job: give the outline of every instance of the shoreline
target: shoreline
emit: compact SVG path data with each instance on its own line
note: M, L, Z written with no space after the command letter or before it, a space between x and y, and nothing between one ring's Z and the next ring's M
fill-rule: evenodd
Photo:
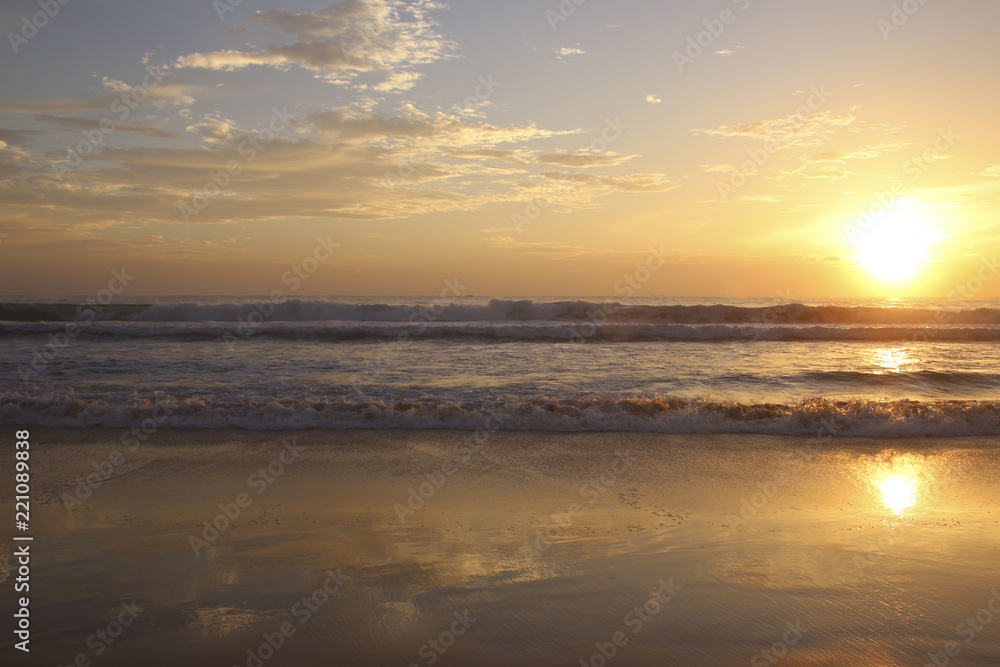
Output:
M861 445L895 441L953 441L979 447L995 441L1000 447L1000 434L936 435L902 435L880 436L876 435L798 434L742 432L666 432L644 430L559 430L460 428L411 428L397 427L375 428L316 426L318 427L261 429L232 426L218 427L169 427L157 425L151 434L138 437L143 444L178 446L168 434L220 434L219 438L208 438L214 444L224 433L226 438L236 434L373 434L382 433L399 435L407 433L462 434L485 432L491 437L500 434L550 436L629 436L667 438L734 438L738 439L797 440L820 437L828 441ZM57 444L65 444L79 433L99 434L115 440L128 436L131 440L136 431L131 427L85 426L62 426L6 424L0 426L0 432L28 429L46 434Z

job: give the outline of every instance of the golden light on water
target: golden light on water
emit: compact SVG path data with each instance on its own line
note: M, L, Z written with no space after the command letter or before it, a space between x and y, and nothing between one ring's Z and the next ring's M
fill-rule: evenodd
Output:
M870 459L862 464L861 473L872 494L881 504L895 515L899 516L919 503L930 487L932 474L931 466L924 456L909 453L899 454L892 452L885 452L874 459Z
M897 348L881 348L877 349L872 352L872 363L881 368L886 372L901 372L916 364L917 360L913 357L908 349L904 347Z
M875 482L881 494L882 502L897 515L913 505L916 501L918 486L915 479L903 473L895 473Z

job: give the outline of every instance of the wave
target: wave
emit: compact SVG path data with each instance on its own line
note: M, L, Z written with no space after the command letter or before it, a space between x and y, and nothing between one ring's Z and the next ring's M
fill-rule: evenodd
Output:
M17 337L100 339L156 338L181 341L219 341L231 346L255 338L320 342L450 340L568 343L593 342L721 341L738 343L755 341L982 342L1000 341L1000 326L788 325L735 325L616 323L605 324L557 322L430 322L416 323L372 322L206 322L0 322L0 338Z
M618 302L578 301L546 302L542 301L493 299L486 304L450 303L437 302L394 305L379 303L361 304L315 299L294 299L273 303L269 301L210 303L132 304L90 305L32 303L0 303L0 321L19 322L121 321L146 322L326 322L334 321L414 323L425 324L448 322L511 322L560 321L598 324L613 323L679 324L838 325L893 325L930 326L953 325L1000 325L1000 309L982 307L963 310L937 310L924 308L787 304L767 307L751 307L728 305L624 305Z
M590 397L496 397L489 400L462 401L429 399L394 400L377 396L348 398L270 400L251 397L225 400L130 397L116 402L65 395L40 398L7 398L0 401L0 424L35 425L65 427L105 427L127 429L140 425L145 433L157 427L172 428L286 430L318 428L512 430L531 430L577 432L593 431L687 433L752 433L777 435L899 437L1000 435L1000 401L894 401L809 399L796 404L720 402L707 399L685 400L660 396Z
M923 370L915 371L888 371L875 373L858 371L814 371L781 378L785 383L810 382L826 386L833 385L861 386L871 388L892 387L939 388L943 390L995 390L1000 388L1000 373Z

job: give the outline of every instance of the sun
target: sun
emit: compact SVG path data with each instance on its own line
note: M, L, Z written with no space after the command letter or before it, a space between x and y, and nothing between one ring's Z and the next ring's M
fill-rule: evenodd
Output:
M909 200L902 200L892 205L880 216L874 219L870 227L857 241L857 260L859 265L875 276L883 280L897 282L913 278L924 263L928 261L930 250L937 239L925 212L921 207Z

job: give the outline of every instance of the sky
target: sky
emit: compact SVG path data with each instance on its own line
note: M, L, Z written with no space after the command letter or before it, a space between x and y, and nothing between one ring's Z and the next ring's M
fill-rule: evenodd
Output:
M346 0L342 2L245 0L6 0L0 17L0 294L74 295L95 293L123 268L136 277L127 288L137 294L251 295L291 289L282 276L294 269L298 295L435 295L457 282L468 295L887 297L930 296L998 297L1000 172L998 3L992 0L842 0L836 3L795 0L506 0Z

